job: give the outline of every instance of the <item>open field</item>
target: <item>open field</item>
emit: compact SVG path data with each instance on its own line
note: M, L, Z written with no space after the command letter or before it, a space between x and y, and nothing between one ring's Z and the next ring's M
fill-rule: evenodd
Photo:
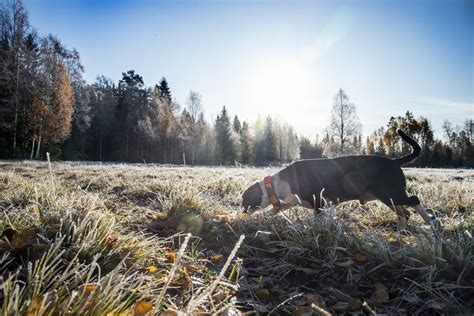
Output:
M173 315L180 311L237 315L243 311L250 314L301 315L353 312L404 314L473 314L474 301L474 170L407 169L408 190L419 197L423 204L440 216L444 231L435 235L416 213L410 217L408 231L399 232L395 213L377 201L361 206L354 201L317 212L296 207L273 217L239 214L240 194L250 184L277 170L248 168L187 167L115 164L52 163L51 174L47 163L0 161L0 230L2 234L0 264L1 273L0 314L57 315L133 315L160 314ZM239 248L235 247L241 235L246 236ZM234 249L236 255L226 262Z

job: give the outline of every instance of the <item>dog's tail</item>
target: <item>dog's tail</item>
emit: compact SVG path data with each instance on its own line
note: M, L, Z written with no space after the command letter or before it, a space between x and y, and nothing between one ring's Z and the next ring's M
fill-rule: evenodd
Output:
M401 130L397 130L397 131L401 138L410 145L412 146L413 151L409 154L396 159L395 160L401 164L399 165L403 165L410 162L416 158L420 155L421 149L417 142L412 138L407 135Z

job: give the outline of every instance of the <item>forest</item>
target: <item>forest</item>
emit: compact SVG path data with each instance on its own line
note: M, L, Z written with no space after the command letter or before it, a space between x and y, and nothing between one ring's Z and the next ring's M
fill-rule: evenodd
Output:
M412 165L422 167L474 167L473 120L467 117L462 127L445 120L441 139L436 139L429 118L424 116L415 117L407 105L400 105L401 113L392 113L385 124L371 133L362 134L362 127L354 105L343 89L336 91L333 104L317 105L332 107L331 118L324 133L315 137L308 137L297 133L295 127L270 116L257 118L252 122L242 121L225 106L213 121L206 120L203 98L199 92L190 91L183 105L173 97L172 88L164 76L159 83L145 84L144 78L133 70L124 71L118 83L104 76L98 76L94 83L87 83L83 77L84 69L78 50L68 48L54 35L41 36L29 22L27 10L20 1L12 1L1 7L0 80L0 159L44 159L47 151L53 159L204 165L281 165L299 159L359 154L373 154L394 157L405 154L411 149L397 137L396 129L401 128L416 139L422 147L422 156Z

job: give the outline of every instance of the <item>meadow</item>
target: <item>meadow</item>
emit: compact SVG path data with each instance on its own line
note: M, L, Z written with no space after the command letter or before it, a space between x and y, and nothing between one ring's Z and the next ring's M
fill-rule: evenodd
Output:
M473 314L474 301L474 170L405 169L409 192L418 196L424 205L439 216L444 229L438 232L425 225L418 214L411 214L406 231L399 231L395 212L378 202L361 205L356 201L316 210L295 207L273 217L243 214L239 209L241 194L252 183L278 169L168 166L137 164L103 164L63 162L0 161L0 278L0 315L178 315L183 313L237 315L243 314L306 315L324 315L341 313L390 314Z

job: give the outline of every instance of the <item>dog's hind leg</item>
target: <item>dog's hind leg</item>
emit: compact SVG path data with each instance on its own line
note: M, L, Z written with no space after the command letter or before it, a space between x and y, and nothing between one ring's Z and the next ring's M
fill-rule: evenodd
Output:
M395 205L395 211L397 212L398 220L398 225L401 230L405 230L407 227L407 219L408 221L407 210L401 205Z
M398 217L399 227L401 230L405 230L407 227L407 222L410 215L409 211L403 206L401 205L397 205L395 206L395 210L396 212Z

